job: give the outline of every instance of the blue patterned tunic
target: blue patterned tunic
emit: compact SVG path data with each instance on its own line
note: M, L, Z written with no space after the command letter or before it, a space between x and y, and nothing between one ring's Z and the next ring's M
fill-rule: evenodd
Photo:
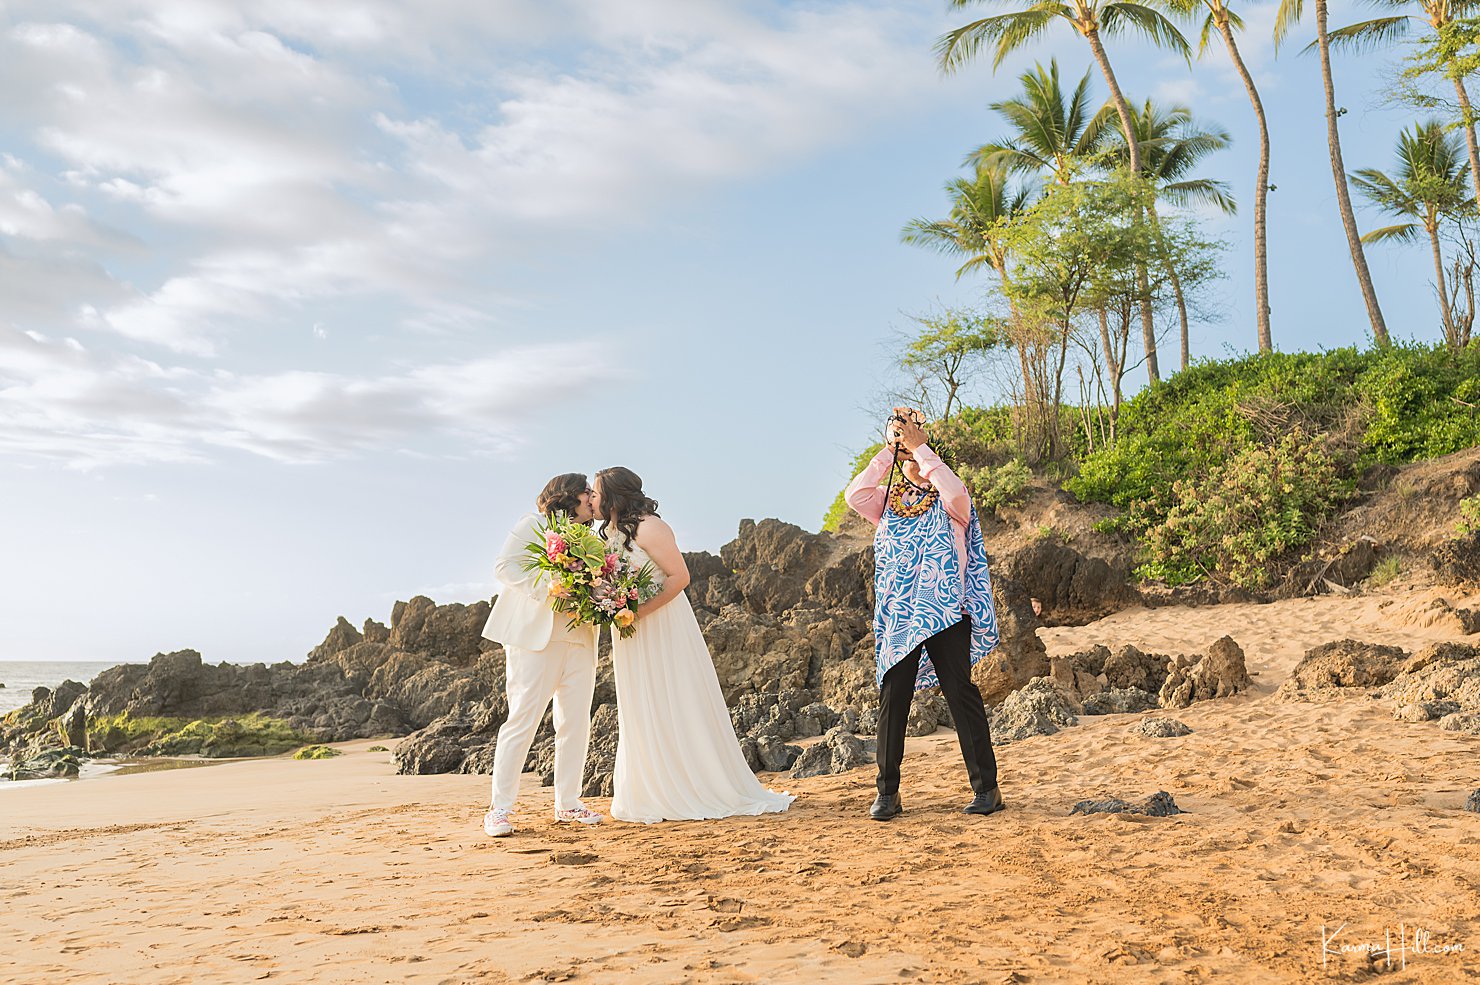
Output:
M963 611L972 618L970 662L973 666L999 646L999 638L985 545L974 505L967 534L967 567L963 600L958 550L951 518L939 496L928 511L916 518L901 517L886 506L875 533L875 596L876 680L881 687L885 674L925 640L960 621ZM915 686L916 691L940 684L927 650L922 655Z

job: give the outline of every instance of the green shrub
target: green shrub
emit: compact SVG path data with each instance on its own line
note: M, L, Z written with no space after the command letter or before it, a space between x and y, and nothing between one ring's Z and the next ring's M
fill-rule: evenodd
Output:
M1233 361L1200 361L1167 381L1141 391L1121 408L1116 444L1082 457L1078 473L1063 486L1083 501L1105 502L1126 509L1176 480L1203 474L1248 449L1269 444L1295 430L1332 434L1331 455L1359 467L1377 461L1396 464L1452 453L1480 442L1480 345L1456 354L1441 345L1412 344L1362 352L1350 347L1321 353L1274 353L1250 355Z
M1248 448L1199 478L1176 480L1166 494L1154 493L1147 501L1133 505L1129 522L1141 534L1144 552L1138 574L1178 584L1215 574L1247 588L1267 586L1272 563L1311 541L1319 524L1351 491L1353 484L1343 478L1321 441L1296 432L1281 439L1274 446Z
M1361 440L1364 459L1398 464L1448 454L1480 443L1480 411L1473 405L1480 402L1480 348L1473 345L1458 355L1445 348L1409 344L1369 353L1370 365L1357 382L1355 390L1372 412Z
M962 465L958 467L959 476L971 491L978 510L989 512L1021 502L1032 477L1032 472L1025 463L1017 459L1013 459L998 467Z
M1458 525L1458 531L1461 535L1480 531L1480 494L1459 501L1459 511L1461 519Z
M340 751L329 746L319 744L302 747L292 756L296 760L318 760L331 758L341 755Z

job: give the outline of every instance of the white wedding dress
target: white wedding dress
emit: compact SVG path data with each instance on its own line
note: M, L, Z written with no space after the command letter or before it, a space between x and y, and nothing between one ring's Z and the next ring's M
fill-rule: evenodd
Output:
M696 820L787 811L795 796L771 791L758 782L741 753L709 651L686 594L681 593L663 607L639 620L634 634L625 640L613 633L612 655L617 693L619 734L614 770L611 815L617 820L650 823L666 820ZM630 549L636 563L651 563L645 552L634 544ZM659 581L663 573L653 566Z

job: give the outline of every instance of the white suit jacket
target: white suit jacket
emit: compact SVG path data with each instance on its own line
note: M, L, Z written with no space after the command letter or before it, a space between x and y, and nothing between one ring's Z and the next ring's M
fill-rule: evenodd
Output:
M525 546L538 538L537 530L546 520L540 513L533 512L522 517L508 536L495 562L494 572L503 587L496 599L482 633L483 638L525 650L542 650L548 645L556 629L556 618L560 619L559 628L564 636L567 616L553 612L548 595L548 577L541 572L524 570ZM583 642L589 636L591 647L595 649L599 632L596 626L584 626L570 632Z

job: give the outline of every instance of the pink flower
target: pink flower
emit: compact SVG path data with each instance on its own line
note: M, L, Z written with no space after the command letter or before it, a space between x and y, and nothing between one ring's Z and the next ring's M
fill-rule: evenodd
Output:
M549 532L546 537L546 554L553 559L558 555L562 554L566 551L568 546L565 540L560 536L553 532Z
M610 553L606 555L604 564L602 569L603 574L610 574L616 571L620 559L618 554L614 553Z
M635 601L639 598L639 594L638 589L634 587L629 591L628 595L631 601Z

